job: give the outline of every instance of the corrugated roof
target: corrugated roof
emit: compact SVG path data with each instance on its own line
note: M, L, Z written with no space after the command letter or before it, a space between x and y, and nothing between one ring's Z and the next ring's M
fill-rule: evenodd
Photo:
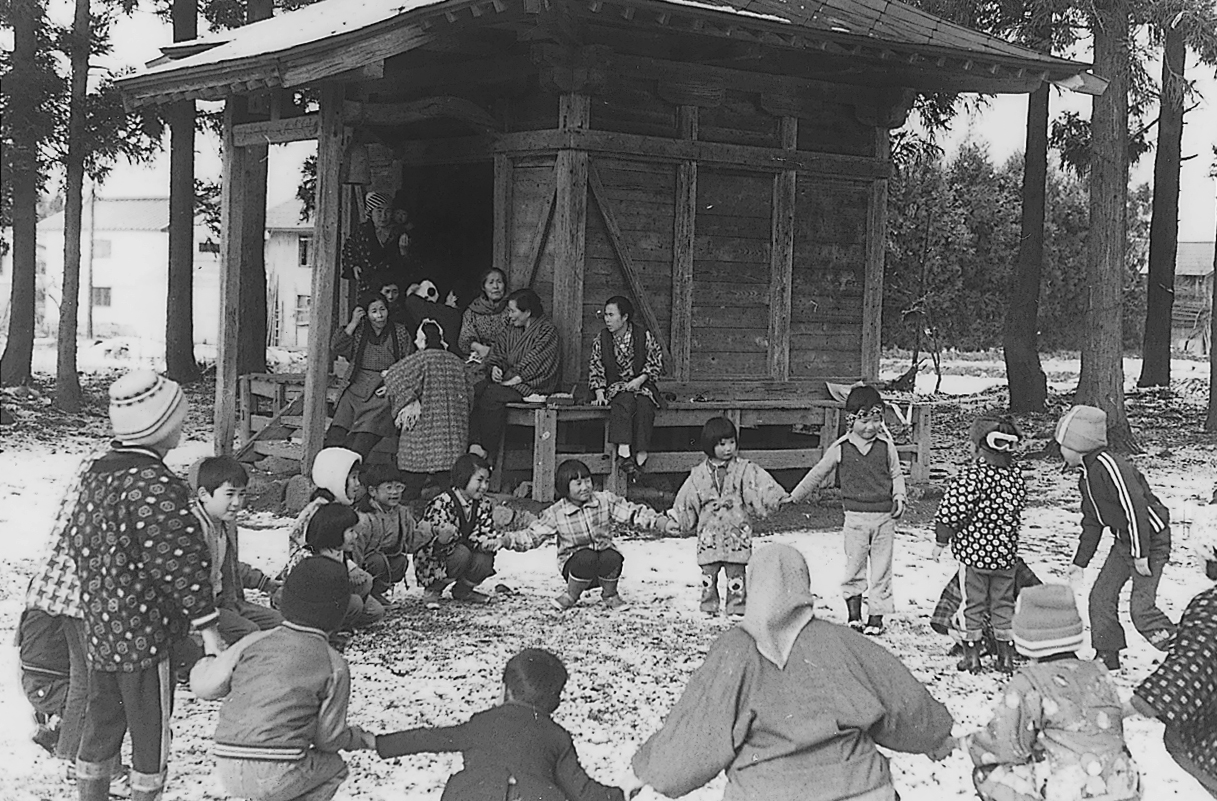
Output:
M312 230L313 226L311 221L301 221L302 202L296 198L292 198L267 210L266 217L266 230Z
M509 0L325 0L245 27L168 47L164 52L181 58L159 62L118 82L126 98L133 106L194 97L215 98L267 87L300 85L352 68L352 59L366 64L422 45L436 33L423 33L427 19L456 20L460 12L472 10L474 17L490 21L509 7ZM873 51L856 57L879 58L874 46L910 54L947 55L1047 73L1054 82L1084 73L1088 65L1049 56L949 22L893 0L822 0L810 2L779 0L610 0L614 5L651 10L667 15L710 19L728 17L735 26L754 26L782 38L790 34L814 34L817 40L845 47L865 45ZM376 46L348 52L351 57L321 61L317 56L367 41ZM598 12L604 0L596 0L588 7Z
M1207 242L1179 242L1177 248L1176 266L1175 275L1202 276L1212 273L1214 269L1214 254L1217 243L1209 241Z
M97 198L95 203L90 204L86 198L83 214L84 225L89 226L90 205L94 215L92 226L95 231L157 231L167 229L169 218L169 199L165 197L153 198ZM64 230L65 213L61 211L40 221L38 227L42 230Z

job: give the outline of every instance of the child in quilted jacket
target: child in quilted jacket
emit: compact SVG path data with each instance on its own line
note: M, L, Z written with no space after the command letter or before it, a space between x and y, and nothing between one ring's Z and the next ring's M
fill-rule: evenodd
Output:
M415 553L431 540L416 524L408 505L402 503L405 482L401 471L393 465L377 464L368 467L362 479L368 494L355 506L359 519L351 549L352 560L372 577L371 597L385 607L389 606L388 594L397 583L404 583L408 565L409 554Z
M476 590L477 585L494 574L494 558L500 544L500 536L495 532L491 503L486 497L491 469L489 462L479 455L470 453L460 456L451 468L449 489L433 498L424 512L420 525L431 540L418 551L415 558L416 579L424 589L423 601L430 608L438 608L442 593L449 585L453 585L451 595L454 600L478 604L490 603L489 595Z
M1020 652L1034 661L1020 669L998 695L992 721L982 730L964 737L962 742L974 762L973 781L979 797L985 801L1053 801L1057 799L1127 801L1141 798L1140 777L1123 738L1123 708L1115 685L1104 666L1097 662L1078 660L1075 651L1082 645L1083 629L1071 588L1056 583L1025 588L1018 597L1013 624L1014 643Z

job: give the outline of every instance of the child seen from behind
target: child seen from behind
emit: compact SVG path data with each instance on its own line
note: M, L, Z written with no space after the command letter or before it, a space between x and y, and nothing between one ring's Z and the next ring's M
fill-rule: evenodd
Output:
M846 564L841 590L845 599L850 627L868 634L881 634L884 626L883 616L894 611L892 584L892 555L895 533L895 522L904 512L907 494L898 452L883 422L884 402L878 391L871 386L858 386L851 390L845 402L845 418L848 432L827 447L822 458L806 475L791 493L792 500L797 503L829 480L836 471L845 513L843 535ZM868 620L862 623L862 593L868 589L867 573L868 561L870 580L867 594Z
M737 455L737 431L733 423L724 417L715 417L705 422L701 434L701 443L706 459L694 468L682 486L669 513L684 531L697 531L697 560L702 572L701 611L716 615L719 609L718 575L725 571L727 587L726 613L733 616L742 616L746 610L745 570L752 553L752 520L768 516L790 497L770 474L752 462Z

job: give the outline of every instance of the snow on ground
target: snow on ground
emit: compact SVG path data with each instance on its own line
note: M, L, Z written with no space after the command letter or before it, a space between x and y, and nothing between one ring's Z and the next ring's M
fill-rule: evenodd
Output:
M381 628L357 636L347 651L354 679L350 719L375 731L458 722L497 701L502 666L511 654L533 644L562 654L572 675L556 719L573 733L582 761L594 777L609 782L619 774L640 742L657 728L712 641L730 623L701 615L696 608L699 580L692 539L625 539L619 544L627 560L622 590L632 605L612 614L596 604L596 592L565 617L549 609L548 599L560 589L552 545L525 554L501 553L489 588L501 582L514 592L498 594L488 609L448 604L436 613L422 608L416 587L398 595L398 604ZM57 448L32 442L0 444L0 529L8 534L0 553L0 719L9 722L0 733L0 800L74 799L74 791L59 780L59 765L29 741L29 709L20 690L12 638L24 592L73 469L94 443L76 438ZM929 630L928 619L954 563L930 560L932 500L924 500L915 521L900 523L895 559L897 612L882 640L954 714L958 736L983 724L1001 680L997 674L958 674L948 640ZM1194 521L1174 528L1175 552L1159 591L1163 609L1176 619L1190 599L1207 586L1190 543L1193 532L1217 528L1217 506L1212 506L1214 445L1205 442L1152 451L1136 460L1178 519ZM1027 459L1030 506L1026 513L1022 555L1043 580L1062 581L1076 541L1079 515L1075 475L1062 473L1058 463ZM338 793L338 799L438 799L447 776L459 767L459 756L419 755L386 762L364 752L348 755L353 776ZM177 693L168 800L224 799L208 753L218 704L200 701L181 688ZM1146 800L1200 801L1206 794L1164 753L1159 722L1134 719L1125 724L1129 746L1143 770ZM969 759L958 752L941 764L919 756L893 755L893 774L902 797L914 801L972 798ZM837 588L843 561L838 530L793 530L762 536L759 542L791 543L807 556L824 617L840 622L845 617ZM241 557L265 569L276 570L284 559L289 520L262 513L242 520ZM1124 613L1130 646L1116 681L1126 695L1160 658L1131 628ZM167 459L178 470L210 451L207 443L191 440ZM722 777L687 798L718 799L723 785ZM1104 554L1100 550L1085 580L1092 583ZM1078 594L1085 618L1085 591ZM641 799L659 798L648 790Z

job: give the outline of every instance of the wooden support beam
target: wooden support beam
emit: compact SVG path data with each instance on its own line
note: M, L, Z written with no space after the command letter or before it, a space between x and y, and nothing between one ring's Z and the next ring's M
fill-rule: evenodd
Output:
M882 178L872 181L869 192L866 236L860 365L863 380L873 381L878 379L880 366L882 299L887 221L887 180ZM885 161L890 155L890 141L888 129L881 127L875 129L876 153Z
M522 285L526 287L532 287L539 272L540 262L552 223L557 190L555 181L554 190L547 194L547 199L542 208L537 227L532 235L527 251L528 257L522 267L522 271L527 280ZM512 285L517 285L513 279Z
M769 342L769 374L772 379L783 381L789 379L790 365L790 338L796 190L796 171L786 170L774 176L772 211ZM797 146L798 118L785 115L780 122L780 138L783 149L794 151Z
M673 262L671 332L671 347L674 362L668 368L679 382L690 381L690 358L691 354L695 227L697 187L697 161L687 160L677 164L674 213ZM696 141L698 124L698 107L689 105L677 108L677 135L684 141Z
M552 226L555 248L553 302L553 319L561 338L561 388L567 390L577 382L581 369L583 303L585 268L588 156L585 150L563 149L558 151L554 170L556 186ZM584 94L566 93L559 98L559 128L564 131L587 129L590 121L590 97Z
M428 32L420 25L411 25L406 27L393 29L374 37L357 41L345 46L331 47L317 51L311 50L284 64L279 70L280 84L285 87L293 87L326 79L348 71L362 68L367 64L381 61L422 46L433 40L434 34Z
M222 259L220 275L220 305L213 435L215 454L227 455L233 452L237 413L239 320L241 280L242 232L240 222L244 216L246 184L244 180L246 151L234 143L233 131L245 112L245 98L233 97L225 103L222 148L222 198L221 217Z
M303 472L308 472L324 438L327 391L332 360L330 349L339 258L340 192L339 174L346 147L346 137L343 116L344 88L338 85L327 85L321 89L317 160L316 198L313 244L315 255L312 281L307 371L304 391Z
M604 221L609 240L645 325L655 336L663 353L664 363L670 365L672 361L672 355L668 343L670 337L665 335L660 326L646 290L642 283L610 200L603 185L599 172L594 163L589 160L588 167L588 187Z
M503 154L495 154L493 161L494 178L492 266L501 271L506 280L510 280L511 256L513 168L513 162L510 156Z
M497 131L501 126L493 115L472 101L461 97L445 96L437 96L409 102L397 103L369 103L346 100L344 114L346 124L355 126L362 125L398 125L442 118L459 119L485 131Z

